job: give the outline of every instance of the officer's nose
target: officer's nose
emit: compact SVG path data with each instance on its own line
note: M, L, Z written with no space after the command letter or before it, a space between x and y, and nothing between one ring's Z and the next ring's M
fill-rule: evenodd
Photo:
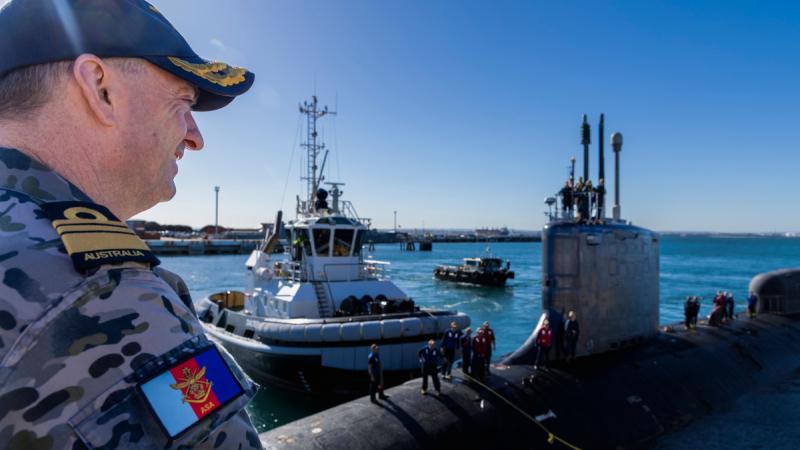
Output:
M186 113L187 132L184 141L187 149L199 151L204 147L204 141L201 133L192 115L191 111Z

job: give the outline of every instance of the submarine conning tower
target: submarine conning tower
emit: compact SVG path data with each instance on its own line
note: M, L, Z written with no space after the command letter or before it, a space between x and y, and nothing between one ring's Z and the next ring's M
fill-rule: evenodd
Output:
M546 199L548 220L542 231L542 312L532 334L524 345L503 360L504 364L519 364L532 363L536 353L535 338L545 317L549 318L556 340L558 331L562 330L569 311L575 311L581 329L575 356L603 353L635 345L657 334L659 323L659 235L653 231L636 226L621 218L619 183L619 158L622 146L622 134L613 133L611 143L615 158L615 199L612 218L606 217L603 148L600 144L598 178L593 188L583 177L577 184L574 179L574 162L570 176L571 186L567 183L557 195ZM581 130L581 143L584 147L584 174L588 174L589 125L584 114ZM604 115L600 115L599 142L603 142ZM556 358L559 354L551 349L550 356Z
M783 269L760 274L754 277L749 284L749 292L756 295L757 300L757 312L762 313L768 313L782 315L800 315L800 268L793 269Z

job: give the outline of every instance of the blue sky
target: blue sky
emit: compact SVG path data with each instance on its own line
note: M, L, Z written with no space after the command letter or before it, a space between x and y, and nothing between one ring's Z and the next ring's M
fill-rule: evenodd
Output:
M600 112L606 113L606 141L614 130L624 133L621 192L623 217L655 230L762 231L800 231L798 127L800 96L800 2L525 1L260 1L154 0L155 4L202 56L248 67L258 75L253 89L224 110L195 115L207 142L204 152L187 154L180 164L177 197L136 217L144 219L198 226L214 222L214 185L220 185L220 224L244 227L271 220L279 207L293 217L294 196L301 193L298 104L315 93L339 115L322 120L322 133L331 150L327 180L346 182L345 197L378 227L391 227L395 209L402 228L506 226L519 229L538 229L543 225L544 198L561 188L570 156L581 156L579 126L582 113L591 116L593 138L592 178L596 180L596 124ZM606 144L607 179L612 177L613 157Z

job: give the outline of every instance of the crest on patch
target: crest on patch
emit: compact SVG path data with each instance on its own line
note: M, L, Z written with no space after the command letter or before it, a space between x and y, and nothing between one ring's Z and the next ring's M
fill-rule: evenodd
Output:
M206 401L211 391L212 383L204 379L206 371L205 367L193 372L190 368L184 367L182 371L183 378L178 380L179 383L171 384L172 389L181 390L184 396L183 403L202 403Z
M168 435L173 438L223 407L233 400L241 397L244 392L241 384L214 345L170 367L139 385L138 389L144 396L151 409Z

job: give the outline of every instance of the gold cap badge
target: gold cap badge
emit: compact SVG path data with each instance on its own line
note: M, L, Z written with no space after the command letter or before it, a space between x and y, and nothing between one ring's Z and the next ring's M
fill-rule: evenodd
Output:
M199 77L205 80L223 87L229 87L244 82L245 80L246 69L238 67L233 67L221 62L213 62L198 64L189 62L169 55L168 60L178 67Z

